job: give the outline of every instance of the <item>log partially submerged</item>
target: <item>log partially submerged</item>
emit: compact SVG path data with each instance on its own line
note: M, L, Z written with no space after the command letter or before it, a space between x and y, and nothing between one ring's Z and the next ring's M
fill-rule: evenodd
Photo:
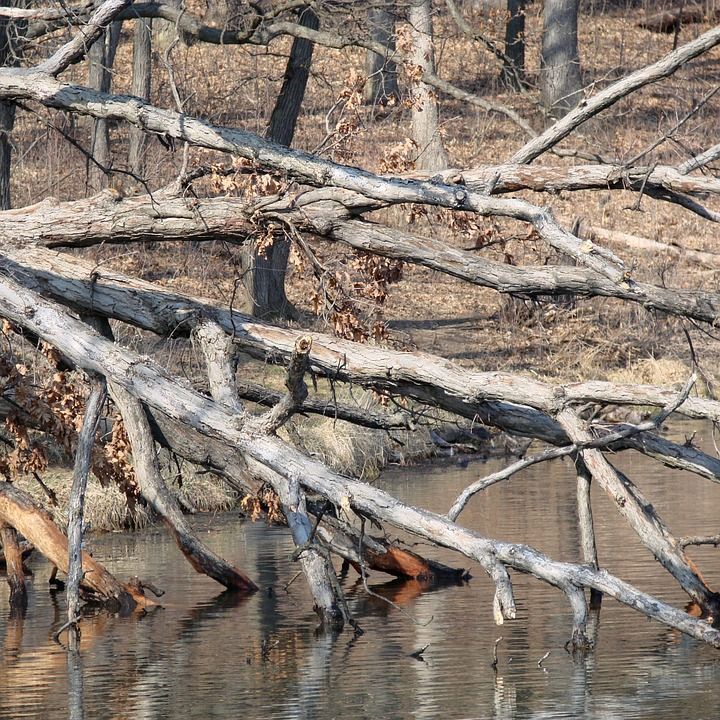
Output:
M25 584L25 577L22 550L15 529L6 523L0 521L0 541L4 550L5 565L10 594L9 600L11 616L24 616L27 605L27 592Z
M37 506L29 495L7 482L0 482L0 521L14 528L33 544L39 552L64 572L68 573L68 540L46 511ZM86 551L82 555L83 576L81 582L81 587L110 606L125 611L152 606L154 603L128 584L124 584L115 579L101 564L92 558Z
M656 619L720 648L720 633L703 620L697 620L646 595L602 570L555 561L527 546L491 540L435 514L408 506L383 492L362 482L337 475L321 464L307 458L276 437L258 432L250 423L238 424L233 414L222 406L175 381L149 359L138 357L110 342L59 308L7 279L0 285L0 307L2 314L58 347L78 365L103 374L142 401L202 434L227 444L229 451L237 452L291 482L297 482L308 490L323 495L339 507L392 524L401 529L458 551L479 562L496 584L497 617L512 618L516 612L507 567L528 572L562 590L567 596L573 612L573 642L582 646L587 640L585 630L587 617L581 587L594 588Z
M720 461L693 448L661 439L655 431L671 413L720 421L720 402L690 396L690 389L598 383L553 384L510 373L469 372L435 355L399 352L261 323L210 300L184 295L40 247L82 247L103 242L221 239L239 243L258 232L316 235L376 255L410 261L499 292L530 297L559 294L612 297L699 322L720 322L720 295L655 285L633 278L633 266L605 248L566 229L549 210L522 199L493 197L504 192L591 188L628 189L677 204L712 222L720 221L720 213L699 203L698 197L718 194L717 178L688 175L718 158L717 146L676 167L627 167L610 163L567 169L526 167L588 119L646 85L666 77L720 43L720 27L712 29L663 58L606 87L514 153L509 164L428 178L385 177L276 145L241 129L222 127L133 98L100 93L57 80L60 73L79 60L108 24L125 12L168 13L195 34L212 32L181 11L155 2L129 8L130 0L107 0L96 8L84 6L75 23L89 18L81 31L47 60L32 69L0 69L0 101L29 101L102 120L124 120L143 132L244 158L247 167L320 188L285 192L282 197L200 200L180 196L191 175L184 166L175 191L134 198L110 195L70 204L49 203L0 215L6 245L0 258L0 314L34 339L49 343L76 367L106 379L125 420L141 492L164 519L194 566L227 586L251 592L252 581L199 544L161 479L153 439L223 476L236 487L252 491L262 482L277 494L322 623L337 630L350 619L329 557L332 551L356 566L364 578L369 567L416 579L456 573L415 555L384 537L366 536L366 524L390 527L453 550L478 563L495 584L493 610L498 624L516 616L511 570L527 573L563 591L572 612L571 645L584 649L591 643L585 590L606 595L691 636L720 648L720 632L709 622L720 617L720 600L648 501L605 457L604 451L635 448L667 464L720 483ZM555 445L467 488L444 516L411 506L358 479L341 476L279 438L277 432L296 412L323 411L309 400L304 378L308 371L336 382L353 383L408 403L399 423L412 428L417 413L430 406ZM461 526L456 518L475 492L533 463L570 455L578 466L577 496L584 564L560 563L527 545L493 540ZM513 267L464 252L436 240L368 222L367 213L406 203L523 223L553 250L574 259L576 267ZM589 488L592 479L603 489L649 551L702 611L704 620L671 607L600 569L594 547ZM165 337L194 337L204 357L211 398L148 359L122 347L82 321L89 315L122 321ZM50 518L8 482L0 484L0 520L25 535L58 567L67 569L68 543ZM238 348L255 358L287 366L286 392L266 397L269 410L253 415L243 407L234 356ZM145 604L141 584L121 584L89 556L82 554L82 586L123 608ZM584 404L649 404L662 409L652 422L606 428L582 420L577 407ZM235 42L264 42L284 33L340 48L352 43L346 37L279 21L273 16L232 37ZM363 417L337 405L337 416L373 427L397 427L398 418ZM79 509L92 436L89 411L84 450L78 449ZM422 80L482 107L482 101L424 73ZM17 584L18 554L14 537L5 537ZM52 25L66 16L29 14ZM78 551L83 527L76 520L74 548ZM534 134L516 113L505 115Z

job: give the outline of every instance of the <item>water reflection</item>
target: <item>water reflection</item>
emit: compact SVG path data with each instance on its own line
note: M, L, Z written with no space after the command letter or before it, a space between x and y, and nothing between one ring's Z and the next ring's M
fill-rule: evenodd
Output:
M472 581L448 586L370 576L371 596L351 572L343 582L350 609L366 633L315 634L316 620L302 578L290 583L297 570L289 536L281 529L248 524L231 515L194 519L198 531L211 547L248 572L262 588L253 598L226 592L188 567L169 538L159 528L133 535L115 534L92 539L93 552L121 577L145 576L167 591L160 609L144 616L119 617L102 614L84 619L80 655L69 654L50 639L65 615L65 595L47 593L48 566L35 557L26 619L7 616L7 586L0 583L0 718L108 718L387 718L566 718L570 717L641 718L713 717L720 714L720 654L606 599L600 614L591 614L589 630L597 643L594 653L571 656L563 648L572 627L565 596L527 576L514 574L519 619L497 628L492 619L493 587L478 567L471 567ZM579 554L574 505L575 483L572 465L560 462L544 468L536 468L472 501L463 518L466 525L497 537L531 542L558 559L576 561ZM621 468L636 480L677 535L713 532L720 507L719 486L623 456ZM600 563L680 608L686 599L644 551L604 497L593 490ZM467 469L438 467L422 473L407 470L389 475L382 481L407 500L445 512L468 480L495 468L471 464ZM710 583L720 584L720 551L701 547L691 552ZM432 553L441 562L461 566L468 563L447 551ZM502 634L496 669L492 667L494 642ZM411 654L425 647L421 662ZM550 650L540 668L537 661Z

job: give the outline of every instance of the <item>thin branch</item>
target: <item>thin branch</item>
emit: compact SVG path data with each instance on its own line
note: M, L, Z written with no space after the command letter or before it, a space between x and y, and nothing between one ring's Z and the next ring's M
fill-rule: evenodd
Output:
M720 43L720 26L716 26L697 38L666 55L658 61L632 73L610 85L592 97L581 101L577 108L571 111L536 138L530 141L512 155L510 163L526 164L531 162L563 139L579 126L594 116L642 87L668 77L691 60L705 53Z

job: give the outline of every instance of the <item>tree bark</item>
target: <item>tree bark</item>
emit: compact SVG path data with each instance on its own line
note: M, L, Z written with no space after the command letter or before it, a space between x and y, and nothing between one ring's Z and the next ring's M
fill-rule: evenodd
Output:
M26 538L51 562L64 572L68 573L68 539L57 526L48 513L37 506L30 496L9 483L0 482L0 520L12 526ZM137 607L143 607L154 604L130 586L119 582L98 562L84 551L82 557L82 564L85 570L80 586L94 593L120 610L131 610Z
M248 311L257 318L294 317L296 312L285 295L285 279L291 242L283 235L276 235L269 246L265 243L260 249L255 242L249 243L243 253L243 283L248 300ZM309 76L313 51L313 42L297 36L293 42L284 75L283 84L272 113L266 135L268 139L281 145L289 147L292 143ZM299 24L303 27L318 30L319 18L311 7L305 7L300 11Z
M507 0L507 15L505 37L505 51L503 61L502 81L507 88L518 91L523 89L523 83L525 79L525 7L527 0Z
M543 9L543 29L541 57L540 84L543 104L550 117L556 118L561 117L578 104L582 96L582 80L581 76L577 33L579 6L579 0L544 0Z
M152 26L152 19L138 19L135 24L134 32L131 94L149 102L151 95L151 76L152 64L151 60ZM132 126L129 130L129 140L128 161L131 172L144 179L146 172L146 160L145 155L148 143L147 135L139 129Z
M269 140L288 147L292 144L296 125L304 98L311 67L314 43L303 38L296 37L293 41L285 71L282 86L271 115L266 135ZM320 22L317 15L312 8L306 7L299 12L299 25L314 30L318 30Z
M366 71L368 79L364 89L364 98L366 103L381 107L397 102L400 97L398 82L397 65L391 56L395 51L395 4L393 0L383 0L383 2L373 4L368 10L368 22L370 39L388 48L388 52L383 55L367 50L366 61Z
M447 168L449 164L440 133L437 101L430 87L421 78L415 78L412 89L412 135L417 151L416 168L433 171ZM430 0L412 0L408 10L408 20L410 24L413 43L411 62L419 68L419 73L435 73L432 18L432 6Z
M131 446L136 480L144 497L163 520L173 534L178 546L195 570L210 577L229 589L254 593L258 588L244 573L229 564L199 541L192 531L176 501L162 480L151 430L141 403L117 383L110 383L110 392L121 413Z
M12 145L10 137L14 126L16 108L13 102L0 101L0 209L5 210L12 207L11 194L11 165ZM0 17L0 66L13 66L18 63L15 55L17 51L12 41L13 35L10 25L16 23L4 17ZM14 6L14 0L0 0L0 7L10 7Z
M88 83L89 87L104 93L110 92L112 76L111 72L120 35L121 23L116 21L112 23L102 36L91 46L88 52ZM108 185L109 176L108 171L112 163L112 158L108 123L106 119L98 118L92 122L89 152L92 159L88 159L88 187L91 195Z
M27 591L25 583L24 568L21 548L14 528L0 520L0 539L4 552L7 580L10 590L9 603L11 617L24 617L27 606Z
M72 486L68 509L68 577L66 589L68 623L71 627L71 646L79 639L77 631L77 622L79 618L79 589L83 577L82 550L84 531L84 503L88 477L91 470L93 448L98 425L107 395L104 378L101 382L97 379L86 404L82 427L78 437Z

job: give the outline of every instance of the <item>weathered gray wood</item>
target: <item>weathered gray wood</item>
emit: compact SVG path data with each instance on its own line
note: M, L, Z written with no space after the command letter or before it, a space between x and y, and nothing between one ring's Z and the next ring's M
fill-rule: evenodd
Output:
M587 120L640 88L668 77L688 62L716 46L720 41L720 26L716 26L653 63L622 78L581 103L573 110L539 136L529 141L510 158L510 163L527 164L554 146Z
M86 54L88 50L103 34L107 26L126 8L131 4L132 0L105 0L95 11L84 26L78 31L73 39L56 51L53 55L38 66L39 70L54 77L58 75L71 65L80 61Z
M258 588L247 576L201 543L192 531L179 506L162 479L151 430L141 404L133 395L115 381L109 383L112 398L120 411L131 446L135 476L143 496L166 523L173 533L180 549L197 572L205 574L230 589L254 593Z
M239 452L290 481L297 481L307 489L325 496L339 507L347 507L459 551L476 560L491 574L498 563L530 573L564 590L574 604L574 587L593 587L654 618L706 642L720 647L720 633L704 621L693 618L639 591L605 572L588 567L556 562L527 546L491 540L459 526L440 516L408 506L387 494L362 482L336 475L321 464L305 457L274 436L251 433L234 426L232 414L226 409L173 380L149 359L136 356L99 336L66 312L7 279L0 283L0 314L31 330L52 344L56 344L70 359L89 370L105 373L135 396L204 434L220 439ZM573 608L578 626L578 610Z
M304 494L295 478L289 480L258 463L246 458L249 475L258 477L272 486L278 495L296 547L296 552L315 602L315 608L324 627L335 630L341 630L345 620L332 578L334 572L328 554L319 547L306 512ZM237 398L232 348L225 333L215 324L204 322L194 332L201 346L213 399L222 407L236 414L236 424L260 429L263 433L274 432L277 426L272 423L294 409L295 403L303 394L299 386L306 390L303 377L307 364L307 352L296 360L294 369L288 379L290 399L282 398L279 411L271 410L267 417L256 419L249 418Z
M442 358L425 353L406 353L354 343L319 333L309 333L313 340L310 361L314 372L343 381L349 381L393 393L402 393L470 418L476 417L487 423L518 434L536 437L558 445L567 444L567 436L553 420L528 408L530 398L534 407L545 412L559 409L564 403L589 402L666 406L677 397L677 390L652 386L634 386L603 382L579 383L558 387L527 379L518 380L511 374L469 372ZM291 358L297 336L296 332L255 321L247 316L216 305L211 300L191 297L117 273L103 270L74 256L70 258L50 251L25 248L21 250L7 249L0 267L28 287L90 312L121 320L161 335L187 335L195 324L203 319L214 321L248 353L275 362ZM720 420L720 402L690 396L677 410L690 417ZM672 454L712 474L716 466L695 453L682 454L675 449ZM656 454L661 454L662 442L655 438L651 444ZM642 448L641 443L627 439L620 446Z
M600 451L593 449L580 450L580 455L588 470L611 499L647 548L652 552L657 561L673 575L690 597L714 615L720 610L720 596L709 588L690 563L675 539L637 487L613 468ZM580 443L589 441L592 437L584 424L572 410L566 409L557 414L557 419L574 442Z
M364 101L374 106L382 106L396 102L400 98L397 66L394 58L395 50L395 17L396 9L394 0L383 0L379 3L375 3L367 10L369 33L372 40L388 48L387 52L383 54L367 51L366 62L366 72L368 79L364 89Z
M73 480L68 508L68 575L66 588L67 596L67 610L68 622L71 627L71 642L77 639L77 623L80 617L79 606L79 589L83 577L82 548L84 532L84 503L88 477L91 470L93 449L97 429L107 395L105 380L96 380L86 404L82 427L78 437L73 475Z
M152 19L138 19L135 24L133 44L132 77L131 94L149 102L151 96L152 46ZM145 155L148 143L148 137L142 130L133 127L129 129L128 138L128 162L131 172L140 177L145 177Z
M434 171L446 168L449 164L440 133L438 103L432 92L421 76L412 80L412 104L411 117L412 137L416 147L416 168ZM408 21L411 27L412 47L411 62L420 69L419 75L435 75L432 14L432 5L430 0L411 0L408 9Z
M308 335L299 337L296 341L287 370L285 383L287 390L286 394L282 396L277 404L257 420L258 426L266 433L274 433L296 412L300 409L308 394L307 387L304 381L304 376L309 366L309 356L312 346L312 338Z

